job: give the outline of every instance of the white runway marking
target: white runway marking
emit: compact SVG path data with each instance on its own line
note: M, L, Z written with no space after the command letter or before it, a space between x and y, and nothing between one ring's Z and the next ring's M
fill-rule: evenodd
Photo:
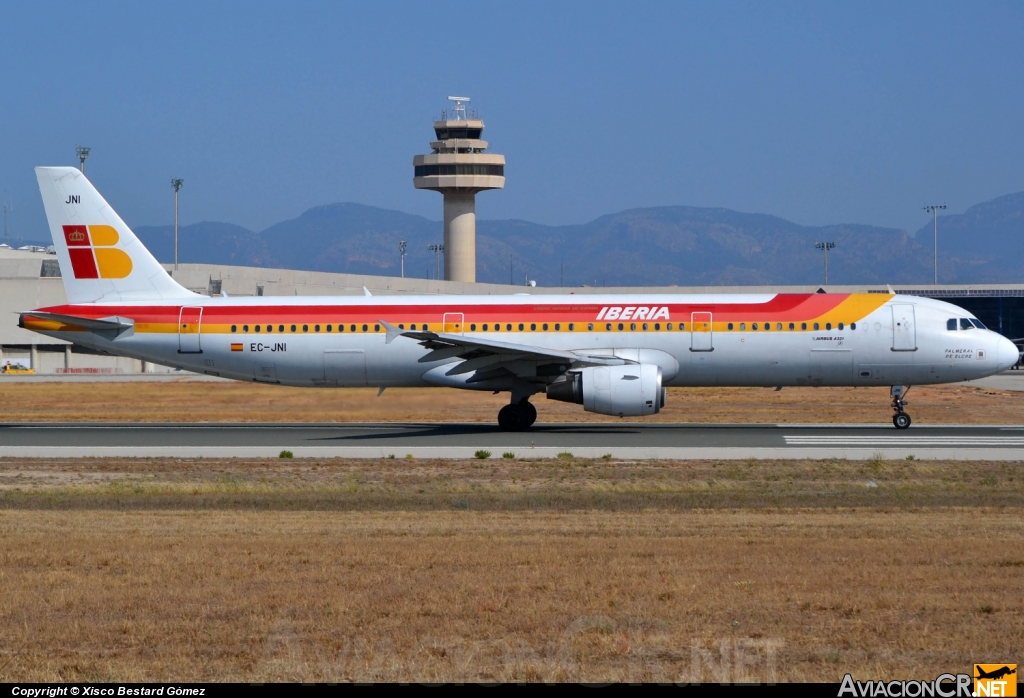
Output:
M960 436L894 435L890 436L880 435L783 435L787 445L839 446L867 446L871 445L888 446L922 446L945 447L972 446L1001 446L1005 447L1024 446L1024 436L974 436L967 434Z

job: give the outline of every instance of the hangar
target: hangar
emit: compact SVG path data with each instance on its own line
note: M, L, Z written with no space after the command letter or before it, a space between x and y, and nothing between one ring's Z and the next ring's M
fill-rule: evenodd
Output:
M377 276L203 264L181 264L176 272L170 264L163 266L186 288L205 295L265 296L362 295L365 289L375 295L426 294L470 294L487 295L510 294L701 293L805 293L823 290L816 286L646 287L540 287ZM49 374L171 372L171 368L149 365L134 359L97 354L17 327L17 314L23 310L63 304L67 302L56 256L43 247L13 249L0 244L0 318L0 364L10 361L31 365L37 372ZM1024 284L989 284L981 285L916 285L891 287L896 293L942 299L967 309L990 328L1019 343L1024 340ZM829 292L887 293L889 287L869 286L828 286Z

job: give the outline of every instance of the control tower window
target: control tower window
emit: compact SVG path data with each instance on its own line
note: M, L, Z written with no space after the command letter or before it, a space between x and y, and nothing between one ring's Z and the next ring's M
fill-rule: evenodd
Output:
M477 175L504 176L504 165L476 164L447 164L443 165L422 165L414 167L414 176L417 177L451 175Z
M459 139L480 139L483 130L479 128L437 128L435 132L438 140Z

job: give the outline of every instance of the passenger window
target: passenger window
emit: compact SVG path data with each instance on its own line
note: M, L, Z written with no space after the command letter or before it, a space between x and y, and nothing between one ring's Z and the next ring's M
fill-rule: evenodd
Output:
M260 325L256 325L254 329L255 332L258 333L260 332Z
M316 332L320 332L320 324L319 326L318 324L314 326L314 331Z
M960 330L969 330L974 328L972 324L969 319L965 318L960 318Z
M476 326L475 324L471 324L470 327L471 331L476 331Z
M558 323L556 323L554 327L555 331L560 331L560 324ZM545 329L546 331L547 327L545 324Z
M363 326L362 324L362 332L368 332L368 325L364 324ZM304 327L304 332L305 330L305 325Z
M329 333L332 332L332 325L330 324L329 323L326 327L326 331Z
M795 324L793 323L789 323L788 328L791 332L792 331L795 329Z
M356 324L352 324L351 326L350 324L350 331L352 332L356 332L357 328ZM292 330L294 333L295 329L295 326L292 326ZM424 329L426 329L425 326Z
M672 328L672 323L667 323L666 325L666 329L670 331L674 328Z
M519 331L523 331L524 329L524 324L522 323L521 322L518 326Z
M815 330L819 330L819 323L814 323L813 325L813 329Z
M422 326L422 331L426 332L429 331L429 325L426 323L425 322Z
M266 327L266 331L269 333L272 333L273 331L273 325L268 324Z
M280 332L284 332L285 328L285 326L283 325L279 325L278 331Z
M296 325L291 325L290 327L290 331L293 333L296 332Z
M759 327L757 322L753 323L752 322L751 328L752 326L752 330L758 330Z
M304 332L308 332L308 325L305 325L305 323L302 327L302 331Z
M486 323L484 323L482 327L483 332L488 330L488 324Z
M237 325L232 325L231 327L231 331L232 333L236 333L237 331Z
M832 325L829 321L827 324L826 322L826 330L830 330L832 329Z
M511 323L507 323L506 326L506 331L512 331L512 325ZM521 327L520 328L521 330Z
M746 323L740 323L739 328L741 331L745 331L746 329Z
M636 325L635 323L631 323L630 325L630 329L631 331L635 331L636 329Z
M770 322L766 322L765 324L764 322L764 331L769 331L771 328L771 324Z
M338 331L340 332L344 332L344 325L340 324L338 326Z
M594 327L593 323L588 323L588 331L593 331Z
M569 323L568 327L568 331L570 331L570 332L574 331L574 323ZM556 324L556 328L557 330L557 326Z
M662 328L661 327L660 323L655 323L654 328L657 332L658 331Z
M732 328L732 323L730 322L728 326L731 331Z
M678 330L680 331L684 331L685 327L685 323L682 323L682 322L678 324Z
M249 329L249 326L247 325L243 325L243 332L248 333Z
M840 322L839 324L838 322L838 328L839 330L843 330L844 328L844 323Z
M856 330L856 323L851 323L850 325L850 329L852 330Z
M948 331L953 331L957 330L957 319L953 318L947 320L946 326Z
M642 328L645 331L649 330L648 329L648 323L643 323Z
M782 323L777 323L776 328L776 330L781 331L783 328Z
M624 329L624 323L618 323L618 329L619 331L623 331Z
M606 331L611 331L612 329L612 325L611 323L607 323L606 326Z
M380 330L380 326L379 324L375 324L374 327L374 332L379 332Z
M801 323L801 330L807 330L807 323L805 322L803 323Z

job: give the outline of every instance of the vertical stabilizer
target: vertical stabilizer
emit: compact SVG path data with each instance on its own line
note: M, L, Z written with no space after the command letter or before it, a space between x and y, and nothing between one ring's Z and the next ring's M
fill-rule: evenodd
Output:
M165 300L191 298L198 296L174 281L81 172L74 167L37 167L35 171L68 299L72 303L137 300Z

